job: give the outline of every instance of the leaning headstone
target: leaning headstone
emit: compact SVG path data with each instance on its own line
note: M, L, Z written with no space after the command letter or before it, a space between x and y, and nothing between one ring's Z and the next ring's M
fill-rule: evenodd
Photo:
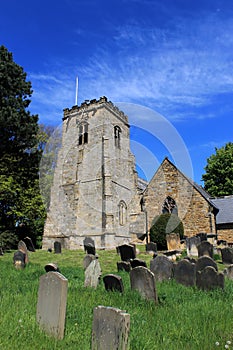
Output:
M135 249L132 245L124 244L125 245L118 246L118 250L120 254L122 262L123 261L129 261L130 259L134 259L136 258Z
M161 281L170 279L173 277L174 269L174 263L167 257L163 255L159 256L159 254L156 258L150 261L150 269L154 274L156 282L157 281Z
M55 272L60 272L58 265L54 263L49 263L44 266L46 267L44 267L46 272L54 271Z
M199 243L200 245L201 240L200 237L192 236L194 237L190 237L186 238L186 244L187 252L188 256L198 256L198 252L197 247Z
M156 302L157 304L158 300L156 291L155 278L154 274L150 270L145 267L141 266L135 268L130 271L130 279L131 289L139 291L139 292L142 296L144 298L148 300L152 300Z
M39 285L36 320L39 324L40 328L50 335L58 339L63 339L64 335L65 324L66 310L67 298L68 280L60 273L51 271L40 277Z
M86 269L90 264L92 261L96 259L96 256L92 254L87 254L83 259L83 267L85 271Z
M201 241L201 243L197 246L198 252L198 257L204 256L205 255L210 257L213 258L213 245L207 241Z
M35 248L32 241L30 237L26 237L25 236L24 241L26 245L28 250L32 252L35 252Z
M120 261L122 262L117 262L117 270L120 271L124 271L129 272L131 269L131 265L129 261Z
M16 251L14 254L13 259L13 263L16 269L21 270L19 269L24 269L26 264L25 260L26 258L25 254L21 251Z
M135 259L130 260L131 267L134 268L140 266L148 267L147 266L147 265L145 261L140 259L135 258Z
M223 270L223 272L225 276L226 277L232 280L233 280L233 264L230 265Z
M55 241L54 244L54 253L56 254L60 254L62 251L61 247L61 243L59 241Z
M127 350L129 347L129 341L130 319L130 315L124 311L111 307L99 306L94 309L92 332L92 345L91 350Z
M94 255L96 254L95 243L93 239L89 237L85 237L84 241L83 242L84 246L84 250L87 254Z
M179 283L186 286L195 286L196 280L196 271L195 264L192 263L186 259L182 259L184 260L180 260L178 263L174 264L174 279Z
M151 243L147 243L146 246L146 252L153 252L157 253L157 244L154 242L149 242Z
M225 264L233 264L233 248L227 247L221 249L222 262Z
M167 247L168 250L179 250L180 248L180 237L178 233L171 233L166 235Z
M90 287L97 288L101 275L101 271L100 264L98 260L99 259L96 259L92 261L86 269L85 272L85 279L84 286L86 287Z
M203 256L199 258L198 259L196 263L196 271L202 271L205 267L210 266L211 266L217 271L218 271L218 267L216 262L211 258L207 256Z
M224 289L224 275L223 273L219 273L211 266L207 266L201 271L197 271L196 278L196 285L199 289L206 290L208 291L216 288L220 288Z
M29 261L28 250L26 245L25 242L24 243L21 239L18 244L18 251L20 251L24 253L25 255L25 263L26 265Z
M110 291L120 291L118 292L123 293L124 289L122 279L120 276L113 274L108 274L103 277L103 281L105 286L105 290Z

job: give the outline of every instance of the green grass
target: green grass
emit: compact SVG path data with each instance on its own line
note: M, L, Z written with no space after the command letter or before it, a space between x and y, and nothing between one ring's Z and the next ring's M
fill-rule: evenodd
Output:
M129 274L125 272L117 272L116 262L120 260L115 251L97 251L103 276L108 273L116 273L122 277L125 291L123 295L116 292L106 292L102 280L96 290L84 287L84 273L82 265L85 253L81 251L64 251L60 254L49 253L44 251L38 251L29 254L30 262L24 270L16 270L13 265L13 252L6 253L0 259L0 349L7 350L36 350L67 349L90 350L93 313L93 308L99 305L110 306L125 310L130 314L130 350L137 350L174 350L201 350L224 349L227 340L233 342L233 281L227 280L224 291L218 289L210 292L201 291L195 288L187 287L178 284L174 281L161 282L156 285L159 301L158 305L142 299L138 293L130 290ZM65 335L64 340L57 340L48 336L40 330L36 321L36 314L37 296L40 276L45 273L44 266L50 262L57 263L62 273L68 280L68 293ZM140 247L139 258L145 260L149 264L151 256L144 254L144 248ZM233 349L233 345L229 344L229 349ZM216 346L217 341L220 345Z

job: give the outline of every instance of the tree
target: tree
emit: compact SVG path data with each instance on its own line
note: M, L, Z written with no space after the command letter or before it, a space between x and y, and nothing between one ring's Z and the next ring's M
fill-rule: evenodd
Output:
M40 194L38 174L39 164L41 156L41 152L38 147L38 116L30 113L28 109L32 92L31 83L26 80L26 74L23 69L13 61L13 55L4 46L0 46L0 149L0 245L9 247L23 235L29 235L36 240L37 235L41 233L41 223L38 228L38 223L44 220L45 214ZM7 236L9 239L7 243Z
M204 182L204 188L210 195L214 197L218 197L228 195L233 195L233 143L230 142L221 148L215 148L215 154L211 155L207 160L207 164L205 168L206 173L201 177Z

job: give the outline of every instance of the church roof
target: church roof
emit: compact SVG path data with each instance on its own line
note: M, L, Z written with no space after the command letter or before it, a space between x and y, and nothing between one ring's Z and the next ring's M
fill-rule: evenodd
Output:
M222 224L233 223L233 195L229 195L231 196L227 196L216 198L211 198L211 201L218 207L219 211L216 217L216 224Z

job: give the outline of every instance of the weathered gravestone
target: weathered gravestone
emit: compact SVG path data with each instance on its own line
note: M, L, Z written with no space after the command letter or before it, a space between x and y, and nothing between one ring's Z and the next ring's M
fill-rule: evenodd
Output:
M167 247L168 250L179 250L180 248L180 237L178 233L171 233L166 235Z
M13 259L13 263L16 269L24 269L26 264L25 258L26 260L26 255L21 251L16 251L14 254Z
M213 245L207 241L201 241L201 243L197 245L198 253L198 257L204 256L205 255L210 257L213 258Z
M110 307L99 306L94 309L92 332L92 350L125 350L129 349L129 341L130 319L130 315L124 311L116 308Z
M140 266L148 267L147 266L147 265L145 261L140 259L135 258L135 259L130 260L131 267L134 268Z
M32 241L30 237L26 237L25 236L24 241L26 245L28 250L32 252L35 252L35 248Z
M188 256L198 256L198 252L197 247L199 243L200 245L201 239L202 238L194 236L192 237L186 238L186 244L187 252Z
M120 291L118 292L123 293L124 289L122 279L120 276L113 274L108 274L103 277L103 281L105 286L105 290L110 291Z
M173 277L174 269L174 263L165 256L163 255L155 257L153 260L150 261L150 269L154 274L156 282L157 281L161 281L170 279Z
M62 252L61 243L59 241L55 241L54 244L54 253L56 254L60 254Z
M95 243L93 239L89 237L85 237L84 241L83 242L84 246L84 250L87 254L94 255L96 254Z
M228 278L232 280L233 280L233 264L230 265L223 270L224 275Z
M55 272L60 272L58 265L54 263L49 263L44 266L46 267L44 267L46 272L54 271Z
M65 324L66 310L67 298L68 280L60 273L51 271L40 277L39 285L36 320L39 324L40 328L50 335L58 339L63 339L64 335Z
M206 290L208 291L216 288L220 288L224 289L224 274L222 273L218 273L215 269L215 268L211 266L207 266L201 271L197 271L196 278L196 285L199 289Z
M213 267L216 271L218 271L218 267L216 262L211 258L207 256L203 256L199 258L198 259L196 263L196 271L202 271L205 267L209 266Z
M90 287L97 288L101 275L101 271L100 264L97 258L89 264L85 271L85 279L84 286L86 287Z
M83 267L85 271L86 269L90 264L92 261L96 259L96 256L92 254L87 254L83 259Z
M25 243L25 241L24 243L21 239L18 243L18 251L20 251L24 253L25 255L25 263L26 265L29 261L29 259L27 247Z
M151 243L147 243L146 246L146 252L152 252L157 253L157 244L154 242L149 242Z
M221 249L222 262L225 264L233 264L233 248L227 247Z
M132 259L134 259L136 258L135 247L131 246L133 245L123 244L125 245L118 246L118 250L120 254L122 262L123 261L128 261Z
M201 241L202 243L202 241L206 241L207 239L207 234L205 233L199 233L195 235L198 237L200 237Z
M117 262L117 270L120 271L124 271L129 272L131 269L131 265L129 261L120 261L122 262Z
M195 264L192 263L186 259L182 259L184 260L180 260L178 263L174 264L174 279L179 283L186 286L195 286L196 280L196 271Z
M139 292L142 296L144 298L148 300L152 300L156 302L157 304L158 300L156 291L155 278L154 273L145 267L141 266L137 267L136 267L130 271L130 279L131 289L139 291Z
M216 234L207 234L207 241L212 244L214 245L216 241Z

